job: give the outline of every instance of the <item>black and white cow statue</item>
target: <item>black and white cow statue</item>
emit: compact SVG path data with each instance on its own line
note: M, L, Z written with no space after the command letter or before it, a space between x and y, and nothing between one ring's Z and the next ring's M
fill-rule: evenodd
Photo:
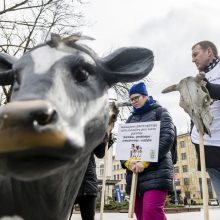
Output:
M139 80L147 75L153 69L153 54L151 50L144 48L131 47L119 49L104 58L100 58L88 47L79 43L81 37L73 36L62 39L57 35L52 35L51 40L30 50L19 59L0 53L0 86L12 85L13 89L10 103L0 107L0 219L43 220L67 220L85 171L91 153L104 137L108 122L108 103L107 90L117 82L130 82Z

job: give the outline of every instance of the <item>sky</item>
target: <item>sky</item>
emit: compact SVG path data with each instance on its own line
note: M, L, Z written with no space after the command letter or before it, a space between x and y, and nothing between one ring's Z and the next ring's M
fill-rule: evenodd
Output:
M166 87L177 83L182 79L188 76L195 76L198 72L191 59L191 47L196 43L202 40L209 40L216 44L217 48L220 48L220 2L217 0L185 0L183 1L173 0L91 0L83 10L89 26L83 28L83 34L94 38L97 40L88 43L101 57L107 55L112 51L121 47L128 46L136 46L149 48L153 51L155 59L154 67L148 76L148 81L147 86L149 95L152 95L162 106L166 107L172 116L179 133L185 133L189 128L190 118L179 105L179 92L174 92L162 95L161 91Z

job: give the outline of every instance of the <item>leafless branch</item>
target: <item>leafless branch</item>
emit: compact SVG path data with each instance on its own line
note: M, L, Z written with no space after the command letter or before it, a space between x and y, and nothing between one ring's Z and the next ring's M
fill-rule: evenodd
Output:
M4 7L3 11L0 11L0 15L1 15L10 11L16 10L18 7L23 5L27 3L29 0L24 0L24 1L14 5L6 9L6 3L4 0Z
M37 25L38 19L39 19L42 12L44 8L42 6L41 8L37 16L36 16L34 24L32 28L29 33L27 38L25 47L24 51L25 53L30 43L31 39L33 33L35 28L36 28L36 23Z
M42 1L42 4L38 5L29 6L25 7L21 7L14 9L14 11L19 10L19 11L22 10L31 9L36 8L40 8L48 5L53 1L55 0L49 0L48 2L44 3Z

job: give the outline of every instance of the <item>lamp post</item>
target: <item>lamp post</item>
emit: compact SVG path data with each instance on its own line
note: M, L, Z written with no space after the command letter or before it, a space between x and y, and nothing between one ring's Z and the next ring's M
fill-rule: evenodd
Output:
M174 196L174 200L176 207L178 204L177 192L176 187L176 183L175 174L173 180Z

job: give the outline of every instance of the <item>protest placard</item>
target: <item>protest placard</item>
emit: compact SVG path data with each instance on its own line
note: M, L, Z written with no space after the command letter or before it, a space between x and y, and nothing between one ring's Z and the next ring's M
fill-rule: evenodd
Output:
M127 160L131 158L135 160L141 160L151 162L157 162L158 160L159 143L160 131L160 121L154 121L150 122L130 123L119 125L117 142L115 158L117 160Z

